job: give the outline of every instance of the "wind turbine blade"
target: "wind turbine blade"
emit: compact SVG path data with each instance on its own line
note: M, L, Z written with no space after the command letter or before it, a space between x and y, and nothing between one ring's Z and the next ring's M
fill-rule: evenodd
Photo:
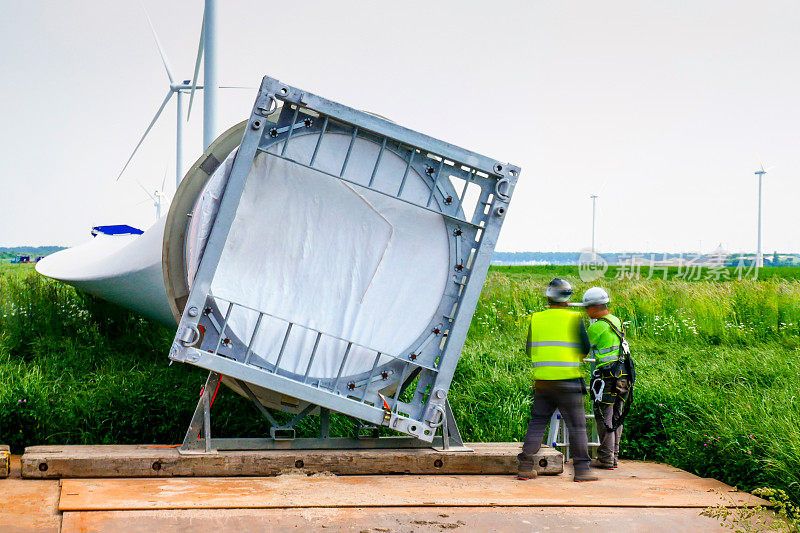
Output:
M165 192L164 191L165 184L168 170L168 168L169 167L165 166L165 171L164 176L162 180L161 188L160 189L161 193Z
M146 189L138 179L136 179L136 182L139 187L145 192L152 201L156 201L155 197Z
M158 109L155 115L134 149L131 155L125 164L123 168L116 179L117 182L121 176L124 172L132 159L148 134L159 117L163 110L166 105L173 94L172 90L170 89L167 94L167 95Z
M143 200L133 205L138 206L151 201L150 199L146 199L144 200Z
M145 14L156 44L167 74L171 84L174 84L174 77L171 70L167 57L162 47L151 19L143 3L139 2Z
M203 49L205 32L204 27L205 16L203 15L201 26L201 31L193 76L192 80L190 98L187 113L187 123L189 119L191 112L193 100L195 94L200 66L203 54Z
M764 168L764 172L768 172L777 167L773 166L775 165L771 166L770 166L765 169Z
M763 172L766 172L764 168L763 161L760 155L760 153L756 152L757 159L759 163L760 170Z

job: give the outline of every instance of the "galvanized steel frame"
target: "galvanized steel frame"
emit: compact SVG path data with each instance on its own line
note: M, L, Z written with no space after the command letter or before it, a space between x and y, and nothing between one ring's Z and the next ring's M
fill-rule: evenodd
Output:
M308 404L343 413L376 425L383 425L430 443L441 426L455 423L447 407L447 394L520 169L408 129L373 114L353 109L265 77L261 86L230 175L170 352L170 358L298 399ZM248 339L238 339L227 327L227 318L238 303L223 301L209 291L254 158L264 152L339 179L443 216L450 245L450 272L442 300L427 329L407 349L397 355L377 352L371 371L351 376L340 375L353 341L337 339L348 343L336 379L309 378L313 352L304 376L278 369L283 348L274 365L250 349L258 327ZM317 149L309 161L295 161L286 156L286 146L299 135L318 135L317 150L325 135L333 133L352 135L350 145L339 176L314 166ZM356 138L376 143L380 148L372 175L357 182L344 176L350 151ZM406 171L397 178L397 193L372 187L384 150L390 150L407 161ZM431 192L426 203L401 196L411 169L426 182ZM470 184L476 185L480 191L472 212L463 204ZM286 339L296 327L317 333L317 342L332 335L287 321ZM407 387L413 390L411 399L402 402L401 396ZM260 319L270 314L256 308ZM282 111L274 114L280 100ZM378 363L388 356L389 363Z

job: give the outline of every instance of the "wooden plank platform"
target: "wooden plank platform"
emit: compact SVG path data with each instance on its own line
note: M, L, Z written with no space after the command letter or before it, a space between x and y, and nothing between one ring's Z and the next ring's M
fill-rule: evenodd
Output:
M677 531L730 531L731 526L755 531L770 530L777 516L768 511L731 508L736 505L770 505L729 487L665 465L624 460L619 470L597 472L602 480L595 483L572 483L570 468L561 476L546 476L530 481L516 481L513 476L404 476L334 476L327 474L307 476L299 472L268 478L176 478L69 480L32 480L19 478L19 456L12 456L10 476L0 480L0 532L36 532L171 533L203 530L228 531L390 531L394 533L457 531L581 531L596 533L598 527L622 531L672 532ZM93 510L59 510L59 500L80 508L79 495L89 495L89 485L76 491L78 483L94 483L91 493ZM732 520L713 519L701 515L703 503L730 507ZM217 508L229 486L222 482L238 482L227 508ZM466 506L442 506L438 505L465 493L468 497ZM241 502L257 506L270 501L277 507L235 508ZM402 506L380 506L401 498L408 503ZM188 502L195 507L174 509L170 507ZM621 495L630 495L621 502L628 507L616 507ZM200 488L199 496L192 501L192 492ZM145 502L152 508L134 510ZM536 505L549 497L551 503Z
M10 447L7 445L0 445L0 478L5 478L8 476L10 469Z
M416 533L452 531L461 532L504 532L563 531L590 533L602 531L675 533L682 531L696 533L732 531L721 526L720 521L700 515L701 509L649 509L644 512L638 508L523 507L421 508L376 508L269 509L236 509L64 512L61 533L196 533L200 531L265 532L303 531Z
M60 489L57 482L42 480L27 480L8 478L0 481L0 532L33 533L40 533L49 532L56 533L60 532L61 518L58 509L58 503L60 495Z
M63 479L59 507L60 511L114 511L196 509L262 509L432 507L569 507L705 508L718 505L754 506L766 503L751 495L738 491L716 480L693 477L644 478L636 476L605 478L593 483L574 483L569 475L519 482L514 476L464 475L343 476L290 474L268 478L179 478L149 479Z
M26 448L21 461L21 474L23 478L53 479L59 478L163 477L272 476L293 472L308 474L325 473L340 475L427 474L510 474L516 472L518 454L521 448L520 443L474 443L466 445L474 451L440 451L432 448L357 450L300 450L228 451L207 455L181 455L176 448L140 445L72 446L37 446ZM540 474L558 474L564 471L563 454L551 448L543 447L537 457L537 467Z

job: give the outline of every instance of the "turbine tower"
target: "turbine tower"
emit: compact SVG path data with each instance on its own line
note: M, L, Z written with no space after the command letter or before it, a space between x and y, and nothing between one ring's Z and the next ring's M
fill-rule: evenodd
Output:
M589 196L592 200L592 235L591 246L592 260L594 261L596 258L595 237L596 217L596 201L599 195L593 194Z
M217 40L216 31L217 20L216 9L216 0L205 0L205 7L203 28L205 35L205 42L204 49L205 53L204 66L204 100L203 147L204 151L217 138L217 116L218 70L216 44Z
M757 250L755 264L756 268L763 268L762 239L762 188L763 176L774 167L769 167L765 169L762 162L759 160L760 169L753 173L758 176L758 205L757 228Z
M190 116L194 97L195 89L199 88L197 82L201 60L204 60L204 73L203 132L203 147L204 151L217 137L217 94L219 88L234 88L219 86L217 77L216 24L216 0L205 0L205 8L200 38L193 77L191 84L191 92L187 120Z

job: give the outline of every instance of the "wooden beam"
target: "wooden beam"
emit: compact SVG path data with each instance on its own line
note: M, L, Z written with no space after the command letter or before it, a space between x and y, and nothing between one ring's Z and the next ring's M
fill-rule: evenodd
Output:
M475 443L466 445L473 451L442 451L431 448L401 449L227 451L212 454L181 455L177 448L139 445L67 446L37 446L26 448L21 461L21 473L23 478L138 477L163 477L274 476L290 472L312 474L325 472L338 475L425 474L509 474L517 472L517 457L522 445L515 443ZM563 455L550 447L543 447L536 458L538 472L544 474L559 474L564 470Z
M7 445L0 445L0 478L5 478L8 476L10 468L10 447Z

